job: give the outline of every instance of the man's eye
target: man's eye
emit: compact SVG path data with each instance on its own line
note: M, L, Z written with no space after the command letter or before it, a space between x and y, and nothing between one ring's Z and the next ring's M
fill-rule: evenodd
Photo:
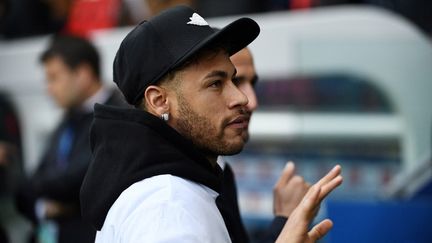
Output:
M221 85L223 83L219 80L215 80L217 81L212 82L209 87L215 88L219 88Z
M241 80L239 78L235 77L232 79L232 81L235 86L239 86Z
M251 82L254 89L256 88L256 85L258 81L258 76L253 76L255 77L251 80L253 81Z

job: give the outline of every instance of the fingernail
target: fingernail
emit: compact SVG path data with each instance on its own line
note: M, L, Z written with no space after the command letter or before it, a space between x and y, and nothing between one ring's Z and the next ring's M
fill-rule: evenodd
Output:
M292 161L288 161L285 166L284 168L285 170L291 167L294 167L295 166L293 162Z

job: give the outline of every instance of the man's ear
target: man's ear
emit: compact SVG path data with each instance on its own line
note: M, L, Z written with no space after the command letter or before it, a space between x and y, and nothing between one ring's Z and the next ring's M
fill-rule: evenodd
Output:
M146 88L144 95L144 97L146 104L147 111L159 117L164 113L170 112L169 111L169 104L168 102L167 91L163 88L159 86L151 85Z

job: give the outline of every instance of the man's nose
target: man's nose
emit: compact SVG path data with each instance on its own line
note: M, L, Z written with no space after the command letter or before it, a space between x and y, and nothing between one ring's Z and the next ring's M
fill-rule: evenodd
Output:
M242 92L238 87L233 84L231 84L230 87L231 93L230 91L231 100L228 107L233 108L237 106L245 106L247 105L249 101L247 95Z

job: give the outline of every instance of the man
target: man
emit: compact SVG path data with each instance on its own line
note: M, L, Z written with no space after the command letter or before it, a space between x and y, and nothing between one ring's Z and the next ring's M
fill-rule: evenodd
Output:
M247 131L247 117L246 113L247 97L241 92L233 81L236 71L228 57L247 46L259 34L259 27L253 20L246 18L239 19L216 33L202 17L189 8L182 6L170 9L139 25L126 36L117 53L114 63L114 79L130 104L134 104L139 109L123 109L97 105L91 133L91 142L94 158L88 170L81 189L81 199L82 213L98 230L95 242L231 242L227 227L215 202L221 187L222 172L216 161L218 156L238 153L243 148ZM295 242L313 242L331 229L331 222L325 220L308 232L307 227L321 200L341 182L340 167L336 167L310 190L287 222L278 240L285 243L291 236Z
M259 242L274 242L281 231L288 217L294 209L298 205L310 186L304 180L301 176L293 174L295 170L293 162L287 164L274 188L273 205L275 217L270 226L264 233L265 233ZM223 175L224 179L220 194L216 201L227 226L232 242L249 242L247 233L242 223L238 206L237 194L234 175L230 166L224 161L222 157L218 157L218 162L223 170ZM244 48L235 54L230 58L237 71L234 80L238 88L248 97L248 102L246 106L247 124L258 105L257 98L255 92L255 85L258 79L255 68L251 52L248 48ZM245 135L245 140L249 139L248 129Z
M21 146L21 133L19 121L16 110L7 93L0 92L0 242L9 243L9 233L6 229L11 225L11 220L16 219L16 212L13 208L13 198L17 185L21 178L23 173L22 165Z
M22 183L17 202L20 210L40 228L39 232L44 232L48 229L58 228L53 231L59 234L49 234L56 242L94 242L95 231L88 225L83 223L80 216L79 195L80 187L91 158L91 152L89 142L89 130L93 115L93 103L102 103L114 105L126 105L119 93L103 86L100 76L100 64L98 52L92 44L86 40L71 36L58 36L53 39L49 46L42 54L40 59L43 64L47 80L47 90L56 103L65 111L64 116L54 132L35 172L28 180ZM44 224L49 221L55 224Z

